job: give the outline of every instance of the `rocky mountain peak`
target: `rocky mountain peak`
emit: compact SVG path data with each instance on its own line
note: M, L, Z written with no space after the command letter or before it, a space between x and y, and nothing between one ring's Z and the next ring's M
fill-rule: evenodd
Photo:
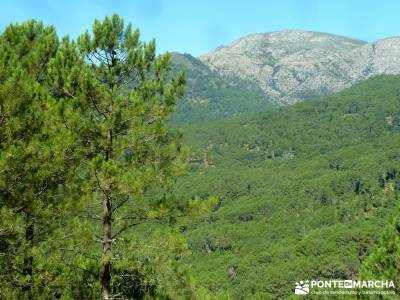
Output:
M381 40L372 43L331 34L298 30L287 30L275 32L251 34L198 58L222 76L229 78L238 78L256 83L262 91L277 104L289 104L306 99L312 96L328 94L345 88L357 81L365 79L378 74L400 74L400 38L394 37Z

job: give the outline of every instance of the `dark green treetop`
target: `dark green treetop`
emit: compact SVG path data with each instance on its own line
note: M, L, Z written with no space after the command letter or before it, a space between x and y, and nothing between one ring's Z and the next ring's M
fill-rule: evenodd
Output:
M17 298L34 297L39 289L49 285L54 279L50 273L45 271L45 252L47 237L57 224L55 220L62 209L65 197L64 187L71 167L71 157L74 150L73 139L60 116L58 99L52 95L47 84L48 67L57 50L59 42L54 28L35 21L30 21L20 24L13 24L7 27L0 37L0 205L1 213L0 236L5 245L7 255L1 256L2 261L1 280L4 291L12 293L7 296Z

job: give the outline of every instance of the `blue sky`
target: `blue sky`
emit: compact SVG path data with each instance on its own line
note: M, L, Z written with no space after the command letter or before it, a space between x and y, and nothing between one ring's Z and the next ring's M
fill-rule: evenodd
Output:
M156 38L159 52L176 51L200 55L242 36L257 32L266 32L287 29L302 29L333 33L370 41L392 36L400 35L400 0L263 0L118 0L7 0L0 0L0 31L11 22L18 22L32 18L42 20L46 23L55 25L60 35L68 35L75 37L91 26L93 20L116 12L141 30L143 40Z

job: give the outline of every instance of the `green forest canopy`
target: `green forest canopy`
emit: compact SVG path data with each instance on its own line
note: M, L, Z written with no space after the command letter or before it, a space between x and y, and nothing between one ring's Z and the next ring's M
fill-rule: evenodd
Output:
M381 76L359 83L340 93L287 107L272 108L268 111L227 120L180 126L166 124L182 94L184 81L182 75L170 72L169 55L155 55L155 42L140 43L139 33L124 25L122 19L114 15L94 23L92 33L86 32L76 41L58 38L53 27L34 21L9 25L0 38L0 299L93 299L118 297L122 299L275 299L291 297L295 281L309 278L344 279L378 276L399 282L397 253L399 248L398 207L400 156L397 150L400 145L400 76ZM383 227L393 215L393 219L380 239ZM190 155L184 145L191 147Z
M193 149L191 172L179 180L177 190L187 197L215 195L219 198L218 206L206 216L191 223L184 231L194 254L187 258L200 282L214 292L228 290L235 299L248 299L253 296L258 299L285 298L293 293L293 283L297 280L311 278L340 278L345 279L358 278L361 264L378 241L387 218L393 214L398 214L398 206L400 155L398 151L400 144L400 76L379 76L356 85L335 95L297 104L289 107L276 108L264 113L235 119L188 126L183 128L184 141ZM229 268L235 268L235 279L228 276ZM399 237L399 232L393 232L394 236ZM399 281L398 275L391 279Z

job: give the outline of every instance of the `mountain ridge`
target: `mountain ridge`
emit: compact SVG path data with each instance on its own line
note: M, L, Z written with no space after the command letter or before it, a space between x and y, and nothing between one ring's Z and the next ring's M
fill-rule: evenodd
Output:
M256 32L245 35L236 39L232 41L226 45L221 45L213 50L210 51L204 54L197 56L198 59L202 56L219 49L228 46L233 43L256 35L264 35L277 34L298 33L305 33L320 34L328 36L336 37L349 40L350 41L358 42L361 44L367 44L371 42L369 42L364 40L351 37L347 36L343 36L338 34L331 33L319 31L310 30L298 29L286 29L282 30L279 30L263 32ZM386 37L382 39L393 38L391 37ZM377 41L381 40L381 39L377 40Z
M370 43L360 40L328 33L300 30L285 30L263 33L255 33L240 38L225 46L200 56L198 58L223 77L230 78L237 78L255 82L275 104L292 104L316 96L329 94L343 89L358 81L382 74L400 74L400 37L390 37L378 40Z

